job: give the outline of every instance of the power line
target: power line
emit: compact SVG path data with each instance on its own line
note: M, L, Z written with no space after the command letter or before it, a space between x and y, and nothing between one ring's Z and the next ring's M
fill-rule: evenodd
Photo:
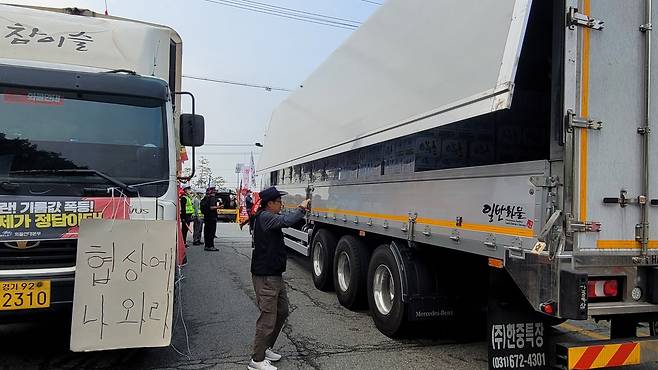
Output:
M266 14L292 19L312 23L347 29L354 29L358 27L358 24L339 22L326 18L310 17L302 14L278 10L260 6L252 5L234 0L204 0L204 1L213 3L256 12Z
M327 19L322 19L295 14L288 12L278 11L274 9L267 9L267 8L250 5L243 3L236 3L235 1L227 0L202 0L207 2L236 8L280 17L294 20L339 28L352 30L358 28L358 24L351 24L334 21Z
M360 1L372 4L381 5L383 5L383 3L379 3L374 1L368 0L360 0Z
M247 3L251 3L260 5L271 8L280 9L293 12L298 13L316 16L335 20L349 22L353 23L357 25L361 24L361 22L353 20L348 19L329 16L321 14L294 9L285 7L277 6L265 3L258 2L250 0L232 0Z
M290 92L291 90L286 88L276 87L269 86L235 81L214 79L210 78L188 75L184 75L181 77L196 80L218 83L234 85L239 86L255 88L264 89L267 91L277 91Z
M343 18L334 17L316 13L308 12L290 8L282 7L250 0L206 0L212 2L219 1L223 3L228 3L239 6L248 7L254 9L301 18L344 26L351 27L358 27L361 23L361 22Z

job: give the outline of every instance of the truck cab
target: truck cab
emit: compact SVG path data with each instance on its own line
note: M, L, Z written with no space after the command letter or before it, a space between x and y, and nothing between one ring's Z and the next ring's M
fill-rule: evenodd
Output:
M183 145L196 146L203 141L202 118L180 113L181 44L178 33L168 27L108 16L74 8L58 9L0 5L3 16L0 26L10 32L0 43L0 159L0 320L69 307L72 303L76 260L76 247L80 221L86 219L157 220L176 220L178 216L177 176L181 167L180 153Z

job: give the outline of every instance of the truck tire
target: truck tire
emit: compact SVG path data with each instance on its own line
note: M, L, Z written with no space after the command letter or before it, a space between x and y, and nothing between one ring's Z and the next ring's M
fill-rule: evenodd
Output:
M368 271L367 290L368 300L372 317L378 330L389 337L397 337L402 335L405 322L407 309L406 305L402 300L400 274L400 270L392 251L388 245L381 245L374 252L370 260Z
M321 228L314 237L310 256L312 265L311 270L315 287L320 290L325 291L331 290L333 286L333 279L332 275L333 269L333 258L337 242L334 234L329 231Z
M333 276L334 286L338 300L343 306L349 309L354 309L364 307L367 301L367 284L368 264L370 256L369 250L360 240L353 236L349 235L342 237L338 242L333 260L334 272Z

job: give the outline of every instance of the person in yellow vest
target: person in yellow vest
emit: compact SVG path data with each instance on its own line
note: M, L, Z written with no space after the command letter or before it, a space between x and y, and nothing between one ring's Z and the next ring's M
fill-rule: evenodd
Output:
M203 214L200 209L201 200L204 194L201 190L196 190L198 191L194 191L195 195L193 198L194 213L193 218L193 245L200 245L202 244L201 240L202 236L203 224L204 223Z
M185 185L183 189L184 193L180 199L181 225L183 237L184 242L186 247L188 247L187 240L187 234L190 229L190 225L194 212L194 207L192 199L190 195L190 191L191 187L189 185Z

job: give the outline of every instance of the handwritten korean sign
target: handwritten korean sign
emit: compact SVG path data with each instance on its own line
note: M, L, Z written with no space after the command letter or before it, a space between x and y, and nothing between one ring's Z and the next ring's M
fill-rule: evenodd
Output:
M176 241L176 221L97 220L87 219L81 222L78 244L70 347L72 351L88 351L123 348L165 346L170 344L172 322Z

